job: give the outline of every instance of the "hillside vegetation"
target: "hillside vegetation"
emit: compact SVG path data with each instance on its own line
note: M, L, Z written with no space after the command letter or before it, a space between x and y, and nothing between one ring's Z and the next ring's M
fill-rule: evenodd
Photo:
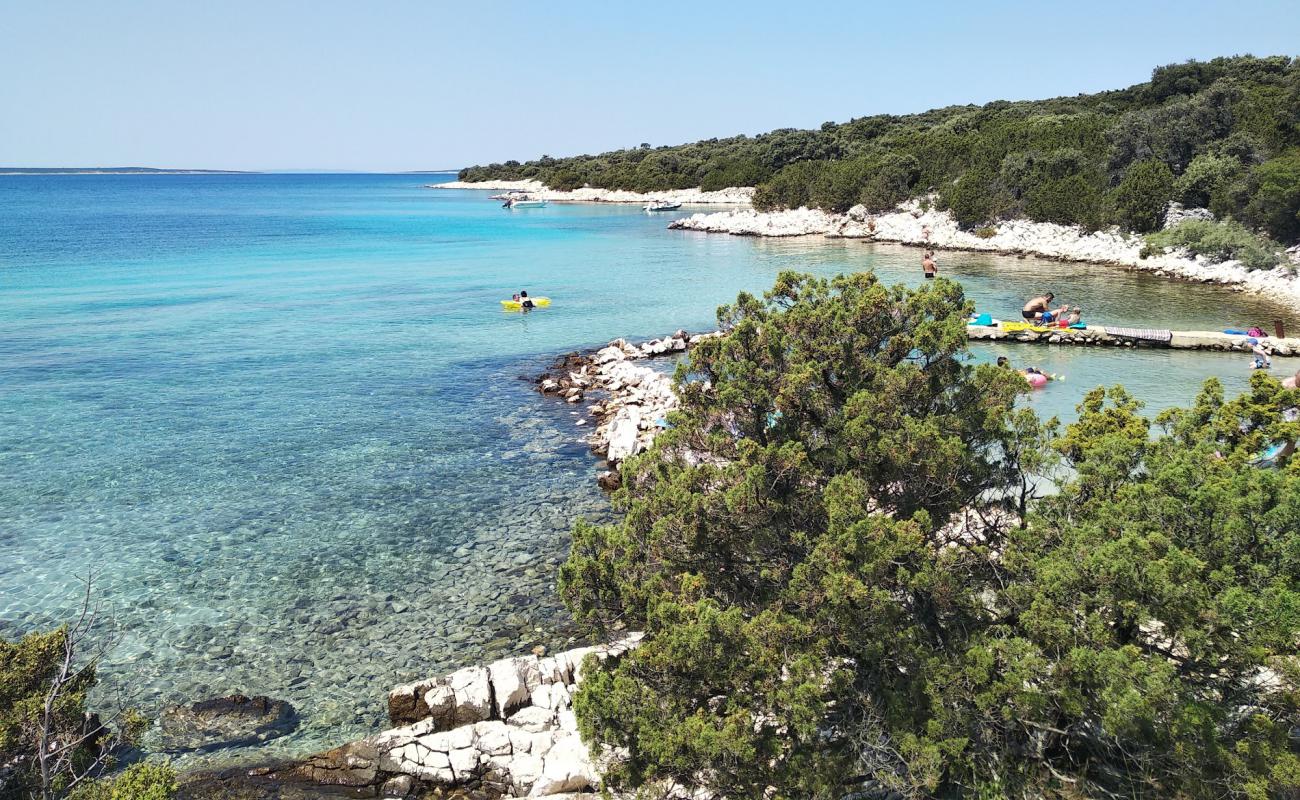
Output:
M1207 208L1285 243L1300 240L1300 58L1239 56L1155 68L1150 81L1121 90L1045 100L948 107L910 115L878 115L822 125L818 130L783 129L753 137L741 136L654 148L649 145L599 154L469 167L460 171L461 180L540 179L556 190L593 187L647 191L696 187L758 186L754 204L761 209L807 206L842 212L859 203L874 211L889 209L905 199L934 193L962 224L972 226L1012 216L1095 228L1112 224L1143 233L1158 228L1168 200Z

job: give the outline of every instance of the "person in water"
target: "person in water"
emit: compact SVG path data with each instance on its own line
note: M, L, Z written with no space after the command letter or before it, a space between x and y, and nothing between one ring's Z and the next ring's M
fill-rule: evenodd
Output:
M1027 377L1036 374L1045 376L1051 378L1036 367L1028 367L1024 369L1016 369L1015 371ZM997 366L1014 369L1010 364L1008 358L1004 356L999 356L996 362Z
M523 310L530 310L535 308L535 304L526 291L521 291L518 296L519 301Z
M1253 357L1252 364L1252 369L1267 369L1271 368L1271 357L1267 350L1261 345L1258 339L1251 337L1246 340L1246 343L1250 345Z
M1282 381L1282 387L1285 389L1295 389L1300 388L1300 371L1297 371L1296 374Z
M922 265L925 279L934 279L937 274L937 266L934 258L934 254L933 250L926 250L923 256Z

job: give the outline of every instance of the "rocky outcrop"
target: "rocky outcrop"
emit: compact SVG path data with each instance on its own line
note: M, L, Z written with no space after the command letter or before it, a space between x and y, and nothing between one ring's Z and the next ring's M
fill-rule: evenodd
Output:
M457 189L526 192L530 199L544 199L551 202L602 202L609 203L642 204L652 201L661 201L686 205L740 205L747 206L752 202L754 187L732 187L708 192L699 188L658 191L646 193L586 187L570 191L553 190L536 180L510 181L496 180L478 182L455 181L426 185L432 189Z
M205 750L262 742L281 736L295 729L298 722L297 714L289 703L264 696L248 697L239 694L166 708L160 718L160 749L168 751Z
M609 755L593 755L579 736L571 699L582 680L586 659L617 659L640 643L641 633L632 633L611 644L570 650L548 656L535 654L510 658L395 687L389 694L390 717L397 727L308 758L297 764L263 768L221 780L257 786L320 786L357 797L411 797L430 790L466 790L482 797L557 797L573 792L591 792L601 789L601 765Z
M721 334L714 332L691 335L679 329L674 334L635 345L619 339L592 353L571 353L562 357L536 381L540 392L574 403L593 401L585 408L598 423L588 438L594 452L606 457L612 466L647 449L658 432L667 426L667 416L678 404L670 375L639 362L658 357L680 354L701 341ZM613 471L600 476L601 486L611 489L617 485Z
M1229 285L1292 303L1300 302L1300 280L1294 273L1294 264L1269 270L1249 270L1236 261L1217 262L1175 250L1142 258L1144 238L1114 230L1089 232L1079 227L1020 220L1005 221L973 231L963 230L948 212L934 208L931 204L913 200L888 213L872 214L860 205L841 215L808 208L761 213L750 209L696 214L670 223L670 228L748 236L796 236L819 235L836 238L858 238L936 248L1038 256L1055 259L1115 265L1191 281ZM1171 209L1174 219L1205 218L1204 210Z

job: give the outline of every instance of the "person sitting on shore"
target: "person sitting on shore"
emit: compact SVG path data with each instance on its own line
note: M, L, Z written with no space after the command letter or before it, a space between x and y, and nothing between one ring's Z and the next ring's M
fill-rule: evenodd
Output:
M534 308L535 304L526 291L521 291L519 294L519 301L523 310L530 310Z
M1282 381L1282 387L1285 389L1295 389L1300 388L1300 369L1294 375Z
M1032 321L1040 321L1041 317L1044 313L1050 313L1051 303L1054 299L1054 293L1048 292L1043 295L1035 297L1026 303L1022 309L1022 315L1025 320Z
M1063 321L1066 327L1082 323L1082 311L1080 307L1076 306L1069 308L1068 312Z
M933 250L927 250L924 254L922 262L923 271L925 279L934 279L937 274L937 266L934 258L934 254Z

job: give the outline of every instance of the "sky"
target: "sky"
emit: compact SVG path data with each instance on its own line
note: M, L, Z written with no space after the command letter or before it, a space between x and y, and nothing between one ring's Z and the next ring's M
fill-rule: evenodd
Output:
M225 0L221 2L0 0L0 167L129 166L265 170L296 169L392 171L456 168L476 163L604 151L646 143L659 145L787 127L808 127L878 113L908 113L951 104L1050 97L1117 88L1144 81L1156 65L1231 54L1300 55L1300 4L1295 0L1129 2L868 2L632 2L521 2L408 0L338 1Z

